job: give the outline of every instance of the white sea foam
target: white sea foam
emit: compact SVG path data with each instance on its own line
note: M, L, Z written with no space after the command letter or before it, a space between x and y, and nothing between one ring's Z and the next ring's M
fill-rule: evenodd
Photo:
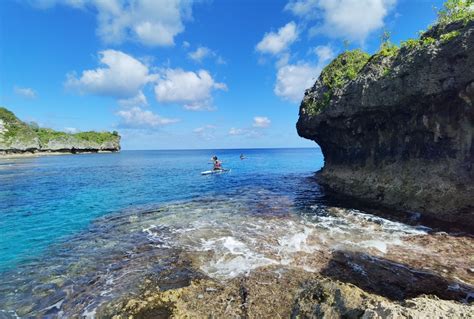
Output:
M234 200L200 203L188 204L184 207L170 206L169 213L142 228L148 239L163 247L178 247L192 253L200 254L207 253L196 259L201 270L211 277L220 278L231 278L248 272L258 267L278 264L299 267L308 271L314 271L310 261L311 255L319 251L347 250L365 252L371 251L381 255L386 254L392 246L401 245L403 236L422 235L426 234L426 230L388 220L356 210L335 208L330 209L318 206L314 206L315 214L305 215L292 214L283 217L253 214L241 214L242 203ZM323 214L317 213L322 210Z

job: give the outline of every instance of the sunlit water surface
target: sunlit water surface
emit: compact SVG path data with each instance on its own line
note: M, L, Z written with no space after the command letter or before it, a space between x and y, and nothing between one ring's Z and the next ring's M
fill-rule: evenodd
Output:
M167 271L177 277L190 275L172 271L184 253L191 261L197 274L223 281L244 274L260 266L277 265L298 267L305 271L318 272L318 254L336 250L366 252L382 256L392 247L404 245L402 239L407 236L426 234L426 228L410 226L378 217L353 209L337 209L329 205L314 178L314 173L324 164L320 149L306 149L193 151L127 151L117 154L104 154L44 157L0 161L0 270L0 316L16 316L45 315L64 317L76 314L92 317L100 304L133 290L143 278ZM230 172L213 176L201 176L200 172L209 169L209 159L216 152ZM413 252L422 248L414 245L402 248ZM248 157L244 160L238 159L241 152Z

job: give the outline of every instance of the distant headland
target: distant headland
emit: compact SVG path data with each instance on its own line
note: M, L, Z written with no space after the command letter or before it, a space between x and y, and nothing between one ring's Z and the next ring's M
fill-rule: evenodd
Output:
M114 152L120 151L120 136L117 131L111 132L98 132L92 131L75 133L73 134L40 127L34 123L26 123L17 118L14 113L3 107L0 107L0 156L9 156L35 154L53 154L68 153L72 154L81 153Z

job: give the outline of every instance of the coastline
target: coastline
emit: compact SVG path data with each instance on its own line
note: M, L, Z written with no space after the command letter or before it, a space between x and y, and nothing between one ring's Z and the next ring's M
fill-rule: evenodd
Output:
M27 158L37 157L48 156L73 155L91 154L104 153L117 153L121 151L100 151L76 152L77 153L69 152L49 152L45 151L35 152L13 153L6 153L4 154L0 153L0 159L6 159Z

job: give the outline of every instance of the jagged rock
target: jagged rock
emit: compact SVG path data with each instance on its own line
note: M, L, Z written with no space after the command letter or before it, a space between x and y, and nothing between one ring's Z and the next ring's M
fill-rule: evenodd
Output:
M298 296L295 302L291 318L336 318L373 319L420 318L473 318L472 306L453 301L439 299L435 296L427 296L425 295L399 302L395 302L379 296L367 293L353 285L327 279L322 279L318 281L308 282Z
M325 166L319 174L320 182L328 188L338 193L398 209L421 212L444 221L461 222L471 227L474 223L474 39L474 20L466 25L457 23L447 27L447 31L460 33L447 41L440 39L428 43L402 48L392 56L374 55L354 78L341 87L333 90L331 98L325 101L325 107L314 113L314 101L324 101L326 89L321 78L306 93L301 106L297 129L300 136L313 140L319 144L325 159ZM438 35L444 32L435 27L431 33Z

